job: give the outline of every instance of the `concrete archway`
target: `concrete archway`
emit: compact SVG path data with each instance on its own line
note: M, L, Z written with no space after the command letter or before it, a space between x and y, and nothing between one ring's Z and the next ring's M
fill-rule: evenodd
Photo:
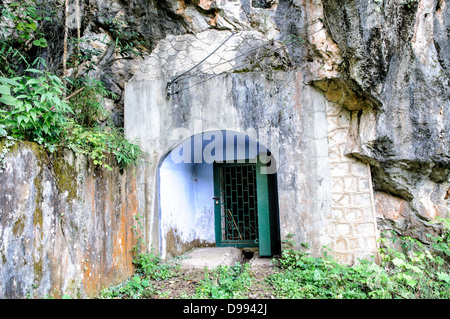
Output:
M270 254L278 253L280 249L278 206L278 201L276 187L276 164L275 159L267 148L247 135L238 132L226 130L216 130L196 134L182 141L172 149L160 164L158 171L160 251L163 258L169 258L183 253L195 247L218 246L218 225L220 218L217 205L217 179L215 184L215 176L219 164L242 165L258 165L258 169L265 175L262 188L267 188L267 200L270 200L270 207L266 207L268 216L266 227L270 228ZM220 243L221 246L226 245L235 247L258 246L259 237L253 245L244 242L236 243ZM262 201L265 196L260 196Z

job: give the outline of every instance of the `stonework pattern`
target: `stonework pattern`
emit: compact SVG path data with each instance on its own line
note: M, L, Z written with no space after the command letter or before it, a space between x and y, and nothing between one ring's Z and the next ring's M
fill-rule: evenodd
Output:
M250 31L243 31L235 32L212 29L196 34L170 35L160 41L150 55L145 58L135 79L152 79L173 78L186 72L191 76L200 74L213 75L257 68L261 70L266 64L274 62L272 54L283 50L281 43L272 42L259 33Z
M331 215L329 225L329 233L332 240L330 247L338 259L347 264L352 264L359 258L366 258L372 255L377 257L377 242L378 234L374 209L371 178L370 166L346 155L344 150L347 142L350 125L351 112L342 108L337 104L329 102L327 106L328 145L332 190Z

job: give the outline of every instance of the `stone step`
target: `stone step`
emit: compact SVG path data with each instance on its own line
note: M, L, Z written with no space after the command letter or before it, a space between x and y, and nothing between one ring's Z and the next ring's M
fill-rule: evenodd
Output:
M213 269L223 265L234 266L236 262L243 263L247 261L253 266L271 267L270 258L259 258L257 252L255 252L251 259L247 260L246 259L242 250L237 248L229 247L209 247L205 248L196 248L182 255L178 262L181 269L202 269L206 267L209 269Z

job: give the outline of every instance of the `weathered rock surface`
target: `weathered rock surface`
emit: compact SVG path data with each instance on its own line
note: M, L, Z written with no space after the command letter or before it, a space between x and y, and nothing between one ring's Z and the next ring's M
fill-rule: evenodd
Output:
M449 64L450 66L448 28L450 12L448 2L428 0L402 2L396 1L353 1L324 0L320 1L280 1L276 22L282 32L290 32L305 39L305 45L292 48L288 47L296 65L305 72L307 81L322 91L326 98L352 111L350 132L353 139L348 141L346 153L371 163L372 177L376 192L377 209L382 228L393 228L401 234L405 234L425 240L424 233L435 228L428 223L437 216L448 217L449 211L450 136ZM391 202L402 202L403 213L408 221L403 220L400 228L398 220L392 219ZM322 65L321 71L317 71L316 65ZM321 18L317 23L315 17Z
M134 272L132 249L137 242L137 236L132 227L137 225L135 218L138 214L138 200L136 196L136 181L131 171L122 175L115 168L112 172L96 169L82 157L75 158L72 152L49 155L35 143L16 142L16 144L5 157L5 168L0 174L0 298L16 298L70 295L73 298L95 297L103 287L122 282Z

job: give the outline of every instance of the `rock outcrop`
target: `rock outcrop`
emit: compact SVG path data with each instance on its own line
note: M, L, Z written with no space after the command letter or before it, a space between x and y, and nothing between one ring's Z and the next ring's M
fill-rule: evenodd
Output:
M348 153L366 160L371 164L380 220L379 227L393 228L400 233L427 241L425 234L434 228L429 222L437 216L448 217L449 209L448 195L450 166L449 75L448 33L449 9L445 1L423 1L396 1L373 2L359 1L347 1L343 4L337 1L323 1L326 25L332 37L338 45L346 62L343 77L359 86L361 92L375 99L374 107L360 110L352 119L355 140L353 145L349 145ZM401 212L403 223L392 216L393 201L404 206Z
M427 240L425 234L437 230L430 221L436 217L449 217L449 174L450 128L449 113L450 109L449 92L449 43L448 36L449 6L446 1L423 0L417 1L324 1L280 1L276 20L281 31L291 33L306 39L304 45L289 51L297 66L305 71L307 81L323 92L326 98L341 105L352 112L350 133L353 139L347 143L346 153L371 164L380 229L393 229L401 234ZM317 65L323 66L317 72Z

